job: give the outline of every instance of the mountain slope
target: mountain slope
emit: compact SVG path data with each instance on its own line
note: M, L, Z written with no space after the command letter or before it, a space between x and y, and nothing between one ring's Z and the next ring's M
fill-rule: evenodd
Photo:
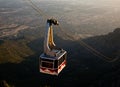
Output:
M33 54L33 52L26 44L24 40L18 41L9 40L6 40L2 42L1 40L2 43L0 45L0 63L5 63L9 62L14 63L18 63L24 60L24 58L29 56Z
M120 36L120 28L116 28L114 31L109 33L110 34L98 36L89 38L85 40L88 44L97 50L104 54L104 52L106 56L113 58L120 57L120 44L119 46L120 42L120 38L119 40Z
M87 50L84 48L79 44L79 40L77 41L64 40L61 38L55 35L55 39L56 45L63 48L68 52L67 61L67 65L66 67L57 77L44 74L40 73L39 70L39 56L43 51L43 38L38 38L34 39L31 41L27 41L26 37L22 39L17 39L0 41L0 54L1 58L0 58L3 64L0 64L0 71L1 75L0 76L0 80L4 80L11 84L12 84L17 87L26 87L30 86L43 87L47 86L52 87L60 87L79 86L77 85L84 87L110 87L110 85L114 84L114 79L118 82L117 85L112 87L120 87L119 83L120 77L119 79L120 74L119 65L120 67L119 61L118 61L111 63L105 61L92 54ZM115 30L107 35L97 36L85 39L84 40L85 42L101 52L102 52L107 56L114 57L118 56L119 57L119 41L118 37L120 37L120 29L115 29ZM114 54L113 56L114 52L116 53L115 56ZM5 58L3 60L2 56L3 57ZM27 59L24 58L28 57L27 58ZM117 51L113 51L114 50L115 50Z
M116 28L115 30L107 35L100 36L91 38L89 39L93 42L93 45L91 46L95 46L101 50L103 50L100 52L103 52L107 54L109 56L107 57L118 58L118 60L110 64L111 66L111 68L108 72L101 75L100 76L95 82L94 80L94 83L90 86L95 87L99 87L97 86L102 87L119 87L120 85L120 61L119 63L120 59L120 38L119 40L120 36L120 28ZM96 41L96 43L95 43L92 41Z

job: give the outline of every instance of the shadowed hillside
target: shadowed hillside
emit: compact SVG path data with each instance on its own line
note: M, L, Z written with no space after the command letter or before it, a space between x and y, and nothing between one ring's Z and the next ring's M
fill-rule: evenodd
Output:
M9 63L7 62L14 63L18 63L24 60L24 58L30 56L28 55L33 55L33 51L27 46L25 41L23 40L16 41L10 40L3 40L5 41L0 41L0 63Z
M90 45L95 48L99 51L100 49L100 52L105 53L106 53L107 56L113 58L120 57L120 44L119 46L120 42L120 39L119 41L120 35L120 28L116 28L114 31L109 33L110 34L98 36L89 38L86 40L84 41L87 41L89 45Z
M3 64L0 64L0 77L1 83L6 82L5 84L7 84L11 86L20 87L26 87L30 86L35 87L33 86L40 87L40 86L47 87L45 86L52 87L59 87L74 86L93 87L119 87L120 85L120 77L119 79L120 74L119 65L120 67L119 61L113 62L114 63L109 63L105 61L101 58L99 58L90 53L89 51L84 48L79 44L79 40L77 41L64 40L55 35L55 41L57 45L58 46L63 48L68 51L67 63L67 67L58 75L60 76L52 76L40 73L39 70L39 56L43 51L43 38L40 38L30 41L27 42L26 38L14 40L6 40L0 41L0 57L1 61L0 62ZM92 46L96 49L102 52L110 57L120 57L120 48L119 46L120 42L118 38L119 36L120 38L120 29L118 28L112 32L107 35L93 37L83 40L87 43ZM8 52L10 51L11 53Z

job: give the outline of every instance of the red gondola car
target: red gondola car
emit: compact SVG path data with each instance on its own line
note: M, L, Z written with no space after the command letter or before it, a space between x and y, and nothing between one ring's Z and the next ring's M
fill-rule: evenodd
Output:
M47 25L48 27L46 29L44 43L44 53L41 54L39 60L40 72L53 75L58 75L66 65L67 52L64 50L59 48L59 49L57 48L53 40L53 33L52 24L57 25L58 25L58 22L54 19L48 19L47 21Z

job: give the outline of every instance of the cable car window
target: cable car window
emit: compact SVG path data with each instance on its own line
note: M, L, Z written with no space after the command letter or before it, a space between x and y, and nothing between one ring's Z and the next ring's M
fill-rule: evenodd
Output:
M53 62L53 60L47 59L40 59L43 61Z
M54 63L54 68L58 68L58 60L55 60Z
M65 59L65 56L64 56L60 58L59 60L59 64L60 66Z
M53 63L49 62L42 62L42 67L51 68L53 68Z

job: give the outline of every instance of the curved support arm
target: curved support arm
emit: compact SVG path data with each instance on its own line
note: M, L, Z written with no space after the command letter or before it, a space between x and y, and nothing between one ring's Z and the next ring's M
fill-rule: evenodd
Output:
M56 48L56 46L53 40L53 33L52 24L57 25L58 23L56 20L52 19L48 19L47 21L47 25L45 33L44 46L44 53L50 56L56 56L56 52L55 51L51 51L55 48Z

